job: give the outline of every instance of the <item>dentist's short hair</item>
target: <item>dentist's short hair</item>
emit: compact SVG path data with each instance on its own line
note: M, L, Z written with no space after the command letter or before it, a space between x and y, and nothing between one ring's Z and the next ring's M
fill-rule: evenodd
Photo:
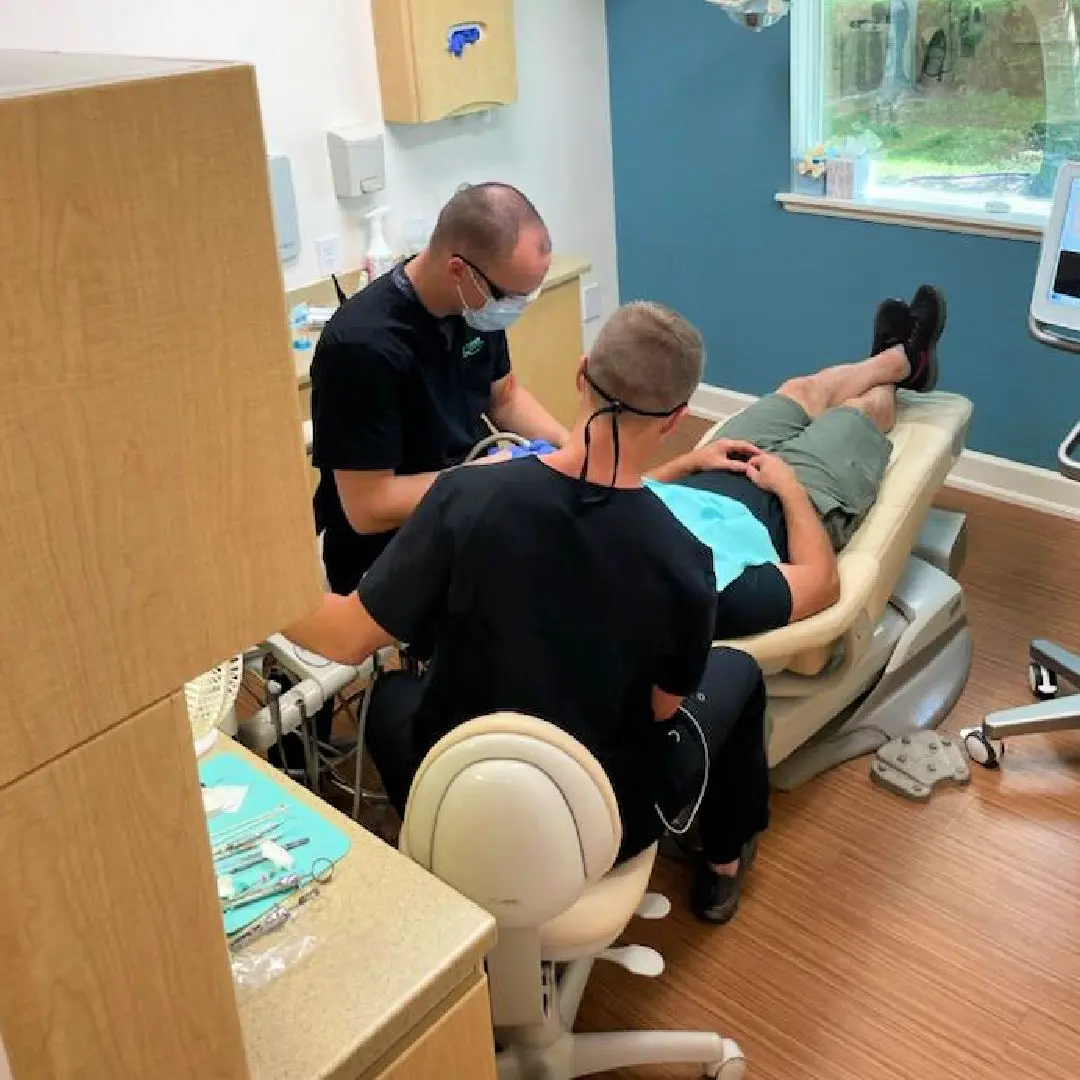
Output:
M441 253L462 255L488 265L512 257L522 231L531 228L541 230L543 250L550 251L550 240L545 223L533 203L517 188L497 181L461 187L441 210L431 237L430 246Z
M601 390L629 406L654 412L669 412L688 402L703 377L705 356L702 336L689 322L672 309L656 302L636 301L625 304L614 312L601 329L587 360L587 373Z

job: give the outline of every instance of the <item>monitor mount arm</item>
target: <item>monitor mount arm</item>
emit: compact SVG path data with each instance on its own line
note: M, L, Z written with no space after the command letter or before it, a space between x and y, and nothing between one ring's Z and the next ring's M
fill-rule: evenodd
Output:
M1059 470L1065 476L1075 481L1080 481L1080 428L1080 422L1077 422L1061 444L1057 452Z
M1078 421L1059 446L1057 454L1058 468L1063 475L1075 481L1080 481L1080 423ZM1055 329L1038 320L1029 312L1029 331L1033 338L1040 343L1059 350L1080 354L1080 338L1062 334Z

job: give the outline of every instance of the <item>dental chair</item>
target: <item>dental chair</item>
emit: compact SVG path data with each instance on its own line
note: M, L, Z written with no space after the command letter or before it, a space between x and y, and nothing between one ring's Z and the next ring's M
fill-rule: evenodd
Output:
M932 509L932 501L962 452L972 416L972 404L962 396L940 392L921 394L899 391L896 425L891 433L892 453L877 502L838 559L842 593L836 604L817 615L774 631L726 643L753 654L765 672L768 692L768 748L773 784L778 790L792 790L829 768L877 749L896 735L937 726L951 711L964 686L971 667L972 647L964 596L955 576L964 558L965 516ZM706 433L699 446L718 435L723 421Z
M655 977L664 970L660 954L639 946L614 946L633 917L662 918L671 910L666 898L646 893L657 846L613 869L621 838L621 824L612 787L596 759L574 739L551 724L516 714L502 713L464 723L441 740L425 758L412 784L399 843L404 854L495 916L499 941L486 959L500 1080L564 1080L637 1065L682 1063L700 1066L705 1076L742 1080L746 1062L736 1043L710 1032L665 1032L573 1033L573 1024L595 960L611 961L636 974Z

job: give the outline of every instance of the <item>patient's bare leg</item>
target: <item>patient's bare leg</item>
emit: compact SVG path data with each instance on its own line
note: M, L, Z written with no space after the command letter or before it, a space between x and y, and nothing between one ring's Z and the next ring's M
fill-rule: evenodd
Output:
M855 398L842 402L845 406L857 409L862 412L884 433L890 432L896 424L896 394L894 386L880 385Z
M778 389L779 393L795 401L813 418L838 405L855 402L875 388L891 389L910 374L910 365L902 346L896 346L861 362L830 367L814 374L788 380Z

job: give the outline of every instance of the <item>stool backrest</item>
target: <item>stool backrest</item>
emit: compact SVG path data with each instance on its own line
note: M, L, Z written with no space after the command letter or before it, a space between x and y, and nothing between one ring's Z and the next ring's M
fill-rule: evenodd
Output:
M610 782L596 759L576 740L550 723L513 713L500 713L463 723L446 736L427 755L413 781L400 840L402 852L491 913L502 928L535 928L568 909L589 886L612 869L621 841L620 817Z

